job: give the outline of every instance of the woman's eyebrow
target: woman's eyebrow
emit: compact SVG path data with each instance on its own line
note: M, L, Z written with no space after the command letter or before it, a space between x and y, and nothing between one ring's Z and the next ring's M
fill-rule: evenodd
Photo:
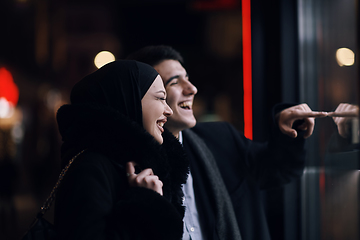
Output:
M166 92L164 90L160 90L155 93L162 93L166 95Z

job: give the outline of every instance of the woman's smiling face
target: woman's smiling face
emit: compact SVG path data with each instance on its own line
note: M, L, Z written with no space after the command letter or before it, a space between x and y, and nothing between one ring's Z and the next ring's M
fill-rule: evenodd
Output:
M152 135L155 139L157 141L161 144L163 143L162 133L164 132L163 126L167 120L167 117L171 116L173 112L166 102L166 92L160 75L158 75L144 96L141 101L142 106L143 124L144 129Z

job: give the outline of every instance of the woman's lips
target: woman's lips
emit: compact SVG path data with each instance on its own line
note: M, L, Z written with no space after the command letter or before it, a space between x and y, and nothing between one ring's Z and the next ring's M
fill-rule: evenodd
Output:
M163 133L164 131L163 127L167 120L165 119L160 119L162 120L158 120L156 123L161 132Z

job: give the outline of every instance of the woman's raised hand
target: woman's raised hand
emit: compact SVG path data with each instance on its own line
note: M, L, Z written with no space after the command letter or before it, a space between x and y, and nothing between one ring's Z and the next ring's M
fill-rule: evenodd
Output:
M159 180L158 176L154 175L154 174L151 168L146 169L137 174L135 173L135 169L136 163L134 162L128 162L126 165L126 170L128 178L129 185L133 187L144 187L150 189L151 189L157 192L161 195L163 195L163 193L162 188L163 184L161 180Z

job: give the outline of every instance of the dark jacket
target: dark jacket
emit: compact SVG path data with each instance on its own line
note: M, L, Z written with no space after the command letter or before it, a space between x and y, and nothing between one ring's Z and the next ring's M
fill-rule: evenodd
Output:
M194 181L194 188L199 214L201 220L202 226L207 234L206 239L219 239L219 233L216 226L222 221L221 216L217 216L215 203L209 191L210 187L206 178L207 174L204 170L199 159L199 149L195 149L194 144L189 144L188 134L187 131L191 131L196 134L205 144L213 156L218 167L226 188L231 200L242 240L269 240L270 236L266 220L262 201L261 190L279 186L301 176L303 172L305 159L304 140L301 135L293 139L281 133L276 126L269 142L263 143L256 143L246 138L231 125L224 122L215 122L213 123L199 123L193 128L189 130L183 131L184 143L185 150L189 158L191 171Z
M83 149L88 149L77 158L71 166L61 185L56 198L55 219L55 225L62 239L181 239L182 234L184 209L182 205L182 194L181 185L186 181L188 170L188 161L178 140L169 132L163 132L164 142L162 146L139 125L110 108L92 105L66 105L59 109L58 116L59 129L64 141L62 148L63 165L67 164L69 159ZM152 168L155 175L157 175L163 183L163 196L152 190L138 187L129 187L124 164L129 161L135 161L141 170Z

